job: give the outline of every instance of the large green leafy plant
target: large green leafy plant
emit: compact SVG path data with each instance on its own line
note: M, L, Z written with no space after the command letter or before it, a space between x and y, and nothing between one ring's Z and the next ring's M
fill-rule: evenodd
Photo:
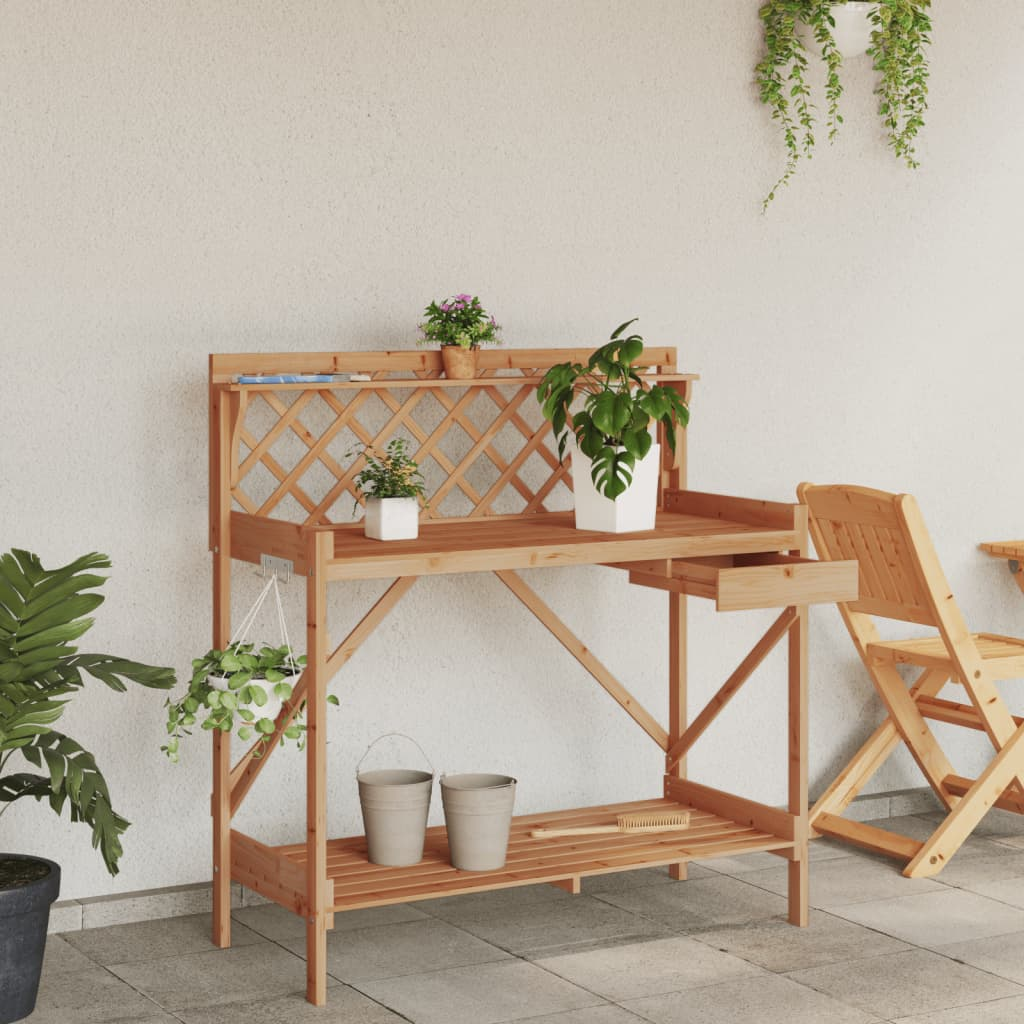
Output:
M91 753L56 728L71 696L84 686L86 675L98 679L117 692L126 692L126 680L153 689L169 689L175 684L173 671L105 654L80 654L72 644L95 623L89 616L105 599L94 591L107 579L89 571L111 567L109 558L94 552L58 569L45 570L36 554L14 548L0 558L0 816L20 797L45 798L58 815L67 806L72 821L82 821L92 828L93 847L99 849L109 872L116 875L122 850L120 838L130 823L113 809L108 786ZM18 757L40 771L5 772Z
M827 126L829 142L833 141L843 120L838 109L843 90L840 74L843 59L835 44L833 9L848 0L765 0L758 12L764 27L766 53L756 68L760 97L782 129L788 157L784 172L763 201L765 210L781 186L788 184L801 158L813 156L816 124L811 86L808 81L809 55L797 29L800 24L807 26L821 52L826 71ZM925 51L930 42L930 0L879 0L870 7L871 45L867 51L880 78L876 93L880 98L879 107L894 153L911 168L917 167L915 142L927 104L928 62Z
M591 476L597 490L608 498L615 499L630 486L636 462L646 456L653 442L650 430L651 422L663 422L669 446L675 451L675 427L688 425L689 409L676 390L662 385L651 385L635 368L644 350L643 338L637 334L621 336L635 322L635 318L618 327L611 335L609 342L594 352L586 365L568 362L552 366L546 373L536 392L543 414L551 422L558 440L559 457L563 457L570 432L574 435L580 451L591 459ZM582 396L582 407L573 414L572 407Z

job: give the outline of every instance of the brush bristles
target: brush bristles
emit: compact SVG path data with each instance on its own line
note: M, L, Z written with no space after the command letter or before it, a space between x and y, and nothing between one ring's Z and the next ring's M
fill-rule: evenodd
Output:
M662 812L636 813L617 815L618 827L623 831L640 831L652 829L675 828L684 828L689 825L690 813L686 811L668 811Z

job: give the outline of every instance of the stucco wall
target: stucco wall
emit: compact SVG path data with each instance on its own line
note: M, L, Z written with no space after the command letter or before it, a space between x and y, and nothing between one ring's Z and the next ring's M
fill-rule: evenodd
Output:
M976 541L1021 534L1020 397L1021 176L1024 9L1016 0L936 1L931 102L916 174L887 154L865 58L848 65L843 136L808 163L765 218L758 202L783 163L782 145L751 80L760 47L756 0L501 2L25 2L0 5L0 324L4 439L0 547L27 546L54 563L94 548L111 554L115 568L90 646L184 668L209 642L210 560L206 550L205 358L210 351L410 347L425 302L456 289L477 292L503 323L509 346L597 345L614 325L635 314L648 341L679 346L685 368L701 372L690 437L692 486L787 500L800 480L858 482L917 494L968 620L992 631L1024 632L1024 602L1004 569L976 552ZM367 742L392 727L415 734L442 769L503 769L518 775L524 810L643 796L658 790L658 752L492 576L423 580L342 674L332 722L330 824L336 835L359 830L352 769ZM118 698L98 683L67 715L67 729L96 751L130 829L120 877L109 880L84 831L24 802L0 820L0 846L53 856L65 865L65 898L137 889L208 878L208 751L201 740L172 768L161 756L162 697L142 691ZM535 572L533 583L652 710L665 715L665 596L630 590L609 572ZM773 802L784 800L783 661L776 654L690 759L696 777ZM812 781L819 787L875 722L879 711L833 608L812 613ZM710 695L770 618L770 613L720 617L694 606L691 653L693 704ZM239 824L272 841L300 838L302 758L282 753L267 770ZM333 625L338 636L381 588L365 585L335 595ZM879 777L879 789L919 784L909 760L896 758ZM238 570L239 613L257 584L248 567ZM302 591L285 589L295 631L303 623ZM958 740L966 772L978 763L972 747Z

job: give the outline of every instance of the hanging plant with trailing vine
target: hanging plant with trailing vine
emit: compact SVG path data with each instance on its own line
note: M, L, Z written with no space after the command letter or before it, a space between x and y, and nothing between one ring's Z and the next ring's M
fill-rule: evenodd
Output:
M843 121L838 105L843 91L840 74L843 59L835 43L832 8L848 0L765 0L758 12L764 27L766 54L755 68L761 101L771 109L771 117L780 123L788 156L784 170L763 201L765 211L780 187L788 184L802 158L812 158L815 142L816 119L811 87L808 81L809 55L797 26L806 25L819 48L826 72L825 90L828 139L833 142ZM927 104L928 63L924 49L930 42L930 0L880 0L870 8L871 44L867 51L882 78L876 90L893 151L911 167L917 167L914 144Z

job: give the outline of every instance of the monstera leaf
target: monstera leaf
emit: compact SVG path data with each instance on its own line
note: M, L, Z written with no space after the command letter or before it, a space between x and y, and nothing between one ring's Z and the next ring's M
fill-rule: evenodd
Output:
M60 718L71 696L85 685L86 676L94 677L119 693L126 691L126 681L160 690L174 686L174 672L106 654L80 654L72 644L95 623L89 616L105 598L95 591L107 579L89 571L111 567L107 556L93 552L57 569L45 570L36 554L14 548L0 558L0 816L18 798L46 799L58 815L67 807L71 819L91 826L93 846L99 849L111 874L115 874L122 851L120 836L130 824L113 810L107 785L92 755L72 739L53 727ZM16 756L46 774L27 772L4 773Z

